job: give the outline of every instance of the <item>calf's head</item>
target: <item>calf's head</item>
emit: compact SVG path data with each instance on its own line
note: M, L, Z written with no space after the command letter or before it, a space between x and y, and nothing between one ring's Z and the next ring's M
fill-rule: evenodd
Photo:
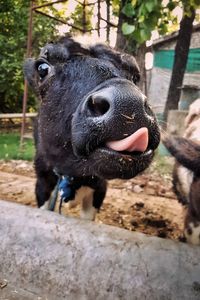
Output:
M85 48L68 37L56 43L47 44L42 50L38 59L31 59L27 60L24 67L26 78L35 90L41 101L38 122L38 140L37 151L47 158L49 165L58 169L61 173L73 176L98 176L106 178L130 178L142 171L150 164L154 151L158 145L160 138L158 126L154 115L147 102L146 98L141 92L136 85L139 78L139 69L133 57L115 51L105 45L98 45Z

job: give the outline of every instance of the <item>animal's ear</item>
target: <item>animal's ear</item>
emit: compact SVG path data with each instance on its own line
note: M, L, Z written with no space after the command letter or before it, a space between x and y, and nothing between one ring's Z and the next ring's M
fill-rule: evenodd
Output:
M166 147L172 155L176 158L179 163L188 169L196 173L196 174L200 174L200 145L197 144L190 140L188 140L184 138L176 136L172 137L168 136L163 139L163 142Z
M77 54L84 55L90 55L89 49L72 38L67 36L65 37L60 38L59 43L59 44L63 45L68 52L68 56L79 55Z
M48 44L42 48L39 57L42 58L53 64L56 63L62 63L66 61L69 57L69 55L70 55L67 47L64 46L66 45L59 43L50 43Z
M39 94L37 80L36 72L35 67L35 60L31 58L30 58L26 60L23 66L23 69L25 77L31 87L37 95Z
M131 80L136 84L140 79L140 72L139 67L134 57L128 54L124 54L113 49L105 45L101 44L97 44L97 45L90 47L90 52L92 56L103 59L108 60L114 64L117 68L122 70L125 74L127 78L127 79Z
M121 62L123 69L127 71L127 72L131 74L131 78L132 80L135 84L139 82L140 80L140 70L138 65L134 57L128 54L121 54Z
M71 56L76 55L89 55L89 51L88 48L86 48L82 47L79 43L68 37L62 37L64 38L60 38L58 42L48 44L42 48L40 54L40 58L44 58L46 60L51 64L62 63L66 62Z

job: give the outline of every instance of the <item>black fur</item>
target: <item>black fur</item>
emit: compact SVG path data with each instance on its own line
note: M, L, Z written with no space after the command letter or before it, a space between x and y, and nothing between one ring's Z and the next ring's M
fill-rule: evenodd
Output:
M43 48L38 60L28 59L24 65L25 76L41 101L37 127L35 135L36 145L36 152L35 165L37 177L36 192L39 207L47 200L56 182L56 177L53 172L53 168L57 169L59 173L75 177L81 184L92 187L95 191L93 205L99 209L106 192L106 179L119 178L130 178L142 171L150 164L153 154L159 143L160 135L156 118L136 84L139 79L139 70L134 58L128 55L119 53L104 45L98 45L86 48L69 38L65 38L56 43L50 43ZM149 139L148 150L144 153L120 153L106 147L106 142L121 139L142 127L147 127L149 132ZM48 66L48 74L44 77L38 70L41 65L45 67ZM133 117L131 122L126 116ZM92 101L94 97L96 102Z

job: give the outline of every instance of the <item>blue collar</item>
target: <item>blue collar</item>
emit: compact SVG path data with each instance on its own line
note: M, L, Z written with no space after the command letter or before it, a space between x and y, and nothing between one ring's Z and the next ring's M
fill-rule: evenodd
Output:
M60 196L62 200L62 201L67 202L71 199L73 193L72 192L72 188L73 178L71 178L68 176L62 176L59 180L58 185L58 189Z
M59 212L61 214L62 205L63 201L66 202L67 202L73 199L75 195L75 190L73 186L73 184L74 178L66 175L61 175L56 171L58 170L54 169L54 172L58 178L57 184L49 201L49 210L54 211L57 199L59 193L60 197Z

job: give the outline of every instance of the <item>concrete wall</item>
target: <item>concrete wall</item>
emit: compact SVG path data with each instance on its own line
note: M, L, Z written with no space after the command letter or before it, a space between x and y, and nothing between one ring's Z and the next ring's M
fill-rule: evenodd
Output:
M200 31L195 31L197 32L193 32L191 39L190 48L200 48ZM166 50L175 49L176 41L176 39L175 39L171 41L167 41L167 42L162 44L158 49L161 50Z
M7 285L2 288L0 283L0 299L19 300L106 300L142 300L146 299L157 300L200 300L200 251L199 247L148 236L114 227L61 216L55 213L27 207L8 202L0 201L0 281Z
M165 104L167 97L168 91L171 75L171 70L163 69L154 67L150 72L149 70L147 74L148 90L148 94L147 94L149 101L153 108L155 107L154 111L157 113L162 113L164 109ZM199 86L200 80L200 73L195 72L193 73L186 73L185 72L183 85L195 85Z
M147 72L147 80L148 98L150 102L153 107L156 107L155 110L156 113L161 113L163 112L167 97L168 91L171 75L171 70L158 68L157 67L153 67L152 69ZM200 72L194 72L192 73L186 73L185 72L183 85L195 85L199 86L200 82ZM193 32L191 40L190 48L200 48L200 31L195 31L197 32ZM175 39L171 41L168 41L158 47L156 45L156 50L171 50L175 48L176 43L176 39Z

